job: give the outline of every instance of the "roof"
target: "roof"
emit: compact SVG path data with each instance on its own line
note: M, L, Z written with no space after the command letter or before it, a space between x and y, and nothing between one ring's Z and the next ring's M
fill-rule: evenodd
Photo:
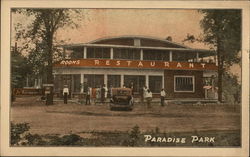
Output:
M105 47L124 48L132 48L149 49L168 50L178 51L195 52L200 52L202 57L214 55L216 53L215 52L211 50L201 49L194 49L184 45L171 41L154 37L144 36L130 35L126 35L126 36L106 37L97 39L86 43L68 44L64 45L60 45L60 46L71 49L85 46L88 47ZM134 40L136 39L140 39L140 45L134 45Z
M174 45L175 47L186 48L191 48L184 45L171 41L168 40L155 37L147 36L131 35L126 35L124 36L120 36L110 37L106 37L97 39L87 43L90 44L95 44L103 42L109 40L125 39L136 39L147 40L151 40L161 42L168 44Z

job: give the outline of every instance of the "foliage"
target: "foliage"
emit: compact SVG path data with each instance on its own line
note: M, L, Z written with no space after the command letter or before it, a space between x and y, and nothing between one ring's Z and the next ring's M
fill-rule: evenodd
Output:
M78 135L74 134L70 134L68 135L64 135L64 136L60 138L61 137L57 137L50 141L49 144L52 145L59 145L57 146L64 145L69 145L67 146L74 145L82 145L83 143L83 139Z
M225 65L230 66L234 63L238 63L240 61L239 58L238 54L241 49L241 27L242 29L241 22L241 10L233 10L229 9L231 10L200 10L200 11L204 16L200 23L204 33L203 40L206 44L212 45L217 49L219 57L221 57L222 61Z
M16 123L18 124L11 123L11 145L16 145L14 146L23 145L29 146L40 145L52 145L56 146L69 145L82 145L83 141L83 140L79 135L73 134L65 135L61 137L55 136L49 136L51 137L46 139L46 137L36 134L32 134L28 132L30 128L29 124L27 123Z
M17 124L11 123L11 145L19 145L21 140L23 139L23 136L24 132L28 131L30 129L30 125L29 127L28 123L19 123Z
M17 24L16 29L17 33L16 34L16 40L25 40L25 44L23 46L22 50L28 51L30 62L33 66L35 74L43 74L46 70L46 83L53 84L53 76L52 72L53 66L53 59L56 49L54 44L56 43L55 36L56 32L60 29L66 26L72 26L72 28L77 28L78 26L74 20L81 20L82 17L80 9L68 9L64 8L52 9L27 9L12 9L12 12L16 14L21 14L31 18L32 22L28 25L26 29L20 29L22 26L22 24ZM53 93L51 93L48 98L48 104L53 104Z
M14 48L13 46L11 53L11 82L12 88L19 88L23 87L25 81L24 77L25 78L32 73L30 69L30 64L29 66L27 58L23 56L19 53L14 50Z
M193 35L191 35L188 33L186 37L182 42L186 42L187 41L193 43L196 41L201 41L199 40Z
M240 101L240 97L241 87L236 76L229 73L224 73L223 76L223 88L224 86L223 95L224 99L226 102L232 104L241 102ZM231 86L228 86L229 85Z
M201 23L201 25L203 29L204 35L204 42L215 47L216 47L217 52L218 64L218 100L221 102L223 98L222 96L223 92L223 82L222 84L223 79L223 75L225 71L226 68L230 66L234 63L238 63L239 59L238 54L241 49L241 11L239 10L201 10L200 12L205 15Z
M128 146L138 146L139 138L140 140L140 132L141 134L139 126L137 125L135 126L134 126L129 134Z
M90 132L97 138L83 138L76 134L70 134L62 136L56 135L44 135L32 134L28 132L30 127L29 127L28 123L23 123L15 124L11 123L11 145L18 146L114 146L137 147L147 147L158 146L156 147L165 146L207 146L209 147L214 146L240 146L241 142L240 134L240 130L228 131L198 131L196 130L192 132L180 132L164 133L160 132L159 128L155 128L155 130L147 132L141 132L138 125L134 126L130 132L102 132ZM181 138L186 138L186 143L164 142L155 142L151 141L145 142L144 135L151 135L152 137ZM191 136L195 136L202 137L215 137L216 141L215 143L191 143Z
M32 146L37 145L46 145L47 143L47 142L43 140L42 136L38 135L39 134L34 134L34 135L29 133L28 134L24 136L24 140L25 139L23 143L22 141L22 145Z
M203 30L203 35L196 39L193 35L187 34L186 40L185 38L182 42L188 41L192 43L196 41L205 43L211 47L211 49L215 49L217 53L218 65L218 99L221 103L223 94L223 87L222 83L224 74L227 69L234 64L240 63L240 57L239 53L241 50L241 37L242 39L241 33L242 23L241 14L241 10L225 9L216 10L212 9L208 9L204 10L199 10L200 13L203 14L203 19L199 22Z

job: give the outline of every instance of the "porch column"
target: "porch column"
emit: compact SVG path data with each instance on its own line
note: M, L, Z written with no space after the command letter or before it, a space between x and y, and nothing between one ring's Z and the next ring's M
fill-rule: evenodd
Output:
M114 59L113 56L113 48L110 48L110 59Z
M84 51L83 54L84 52L83 57L85 60L87 57L87 47L84 47Z
M196 62L199 62L199 53L197 51L196 56Z
M74 94L73 96L74 89L74 85L75 81L74 83L74 77L72 73L71 76L71 98L73 98Z
M164 86L165 88L164 83L164 74L162 77L162 88L165 89Z
M107 88L108 79L107 81L107 74L104 74L104 83Z
M146 75L146 79L145 82L147 87L149 88L149 75Z
M38 85L37 83L38 88L41 88L41 78L39 76L38 81Z
M37 87L37 79L35 79L34 86L36 89Z
M169 61L172 62L173 60L172 55L172 51L170 51L169 54Z
M83 93L83 87L84 79L83 74L80 74L80 79L81 87L80 92Z
M121 75L121 79L120 86L123 87L124 83L124 75Z
M214 61L216 65L217 67L218 65L217 55L214 55Z
M143 60L143 49L141 49L140 52L140 60Z

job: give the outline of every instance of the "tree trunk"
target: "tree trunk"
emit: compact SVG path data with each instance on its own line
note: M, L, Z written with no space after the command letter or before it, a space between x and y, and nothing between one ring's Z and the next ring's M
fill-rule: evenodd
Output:
M217 47L218 45L217 49L218 63L218 101L221 102L223 101L223 84L222 84L224 69L224 61L222 44L220 42L222 41L218 40L217 45L218 43Z
M48 48L48 58L47 73L47 82L48 84L52 84L54 83L53 70L53 62L52 64L53 56L52 48L53 42L52 44L53 40L53 35L49 34L48 35L48 42L47 40ZM52 105L53 103L54 88L53 86L49 95L48 94L48 99L47 101L48 105Z
M223 93L223 87L222 83L223 75L223 69L220 68L224 66L220 66L219 64L218 71L218 101L221 102L223 101L223 95L222 97Z

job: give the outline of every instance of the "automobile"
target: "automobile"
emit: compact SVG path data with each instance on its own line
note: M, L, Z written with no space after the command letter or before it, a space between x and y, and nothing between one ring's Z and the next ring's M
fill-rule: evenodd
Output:
M133 107L134 101L132 93L132 89L128 88L112 88L112 96L110 100L110 110L115 110L113 109L118 108L122 109L120 108L131 110L129 111L133 110Z

